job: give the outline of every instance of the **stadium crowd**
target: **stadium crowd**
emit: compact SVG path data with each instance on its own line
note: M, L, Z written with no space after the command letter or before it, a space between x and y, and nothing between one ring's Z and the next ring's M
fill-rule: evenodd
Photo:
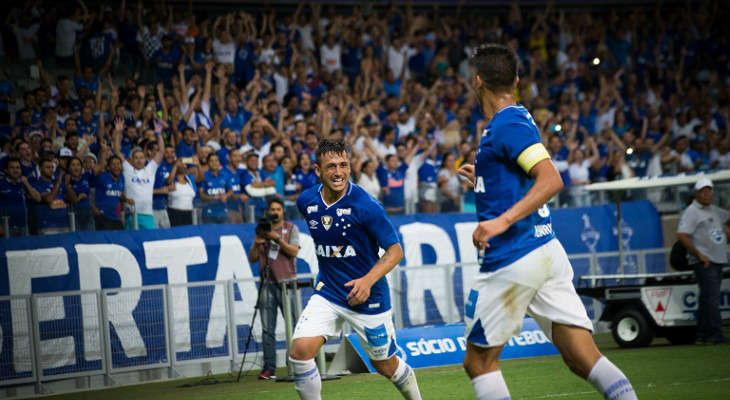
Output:
M2 34L0 97L0 200L6 235L15 236L73 230L159 228L195 223L198 208L202 223L243 222L260 215L271 195L284 199L287 220L299 217L294 202L301 191L318 183L313 164L314 149L321 138L343 138L352 145L352 179L381 201L389 214L474 211L473 189L455 173L461 164L473 163L481 134L486 125L470 87L470 54L480 42L501 42L515 47L522 61L516 99L530 110L566 186L558 202L563 205L586 206L591 200L582 187L589 182L730 168L730 48L728 26L722 23L729 11L718 1L682 5L562 9L549 2L546 7L468 7L462 2L440 6L388 5L308 5L247 8L225 14L190 1L187 7L165 5L164 1L108 4L63 3L32 0L8 11Z

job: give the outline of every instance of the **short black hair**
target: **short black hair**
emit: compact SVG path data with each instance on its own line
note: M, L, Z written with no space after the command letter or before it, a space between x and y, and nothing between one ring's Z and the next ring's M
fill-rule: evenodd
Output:
M285 207L283 201L279 198L277 197L273 197L269 199L267 203L267 209L274 203L280 204L279 205L283 208L281 209L285 209Z
M6 158L5 168L6 172L10 164L11 163L18 162L16 163L20 164L20 158L10 156Z
M339 155L344 155L346 158L350 152L351 148L345 141L341 139L337 140L329 139L324 139L319 141L317 148L315 152L315 156L316 164L321 166L322 159L323 155L329 153L333 153Z
M499 92L512 91L517 76L519 59L513 48L509 46L493 43L486 43L477 47L472 56L472 64L475 68L475 72L481 79L487 89L493 92Z

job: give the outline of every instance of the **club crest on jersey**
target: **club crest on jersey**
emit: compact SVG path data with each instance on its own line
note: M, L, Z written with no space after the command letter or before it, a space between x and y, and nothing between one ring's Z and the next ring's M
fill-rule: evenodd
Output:
M332 216L327 215L323 215L321 218L322 225L324 226L325 230L329 230L333 222L333 220Z
M318 210L318 205L311 205L307 207L307 214L311 214L313 212L317 212Z
M351 215L351 208L338 208L336 211L337 216L340 217L343 215Z

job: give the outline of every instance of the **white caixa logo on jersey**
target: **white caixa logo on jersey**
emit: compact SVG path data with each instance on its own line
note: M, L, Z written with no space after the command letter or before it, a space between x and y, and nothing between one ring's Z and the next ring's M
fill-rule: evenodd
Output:
M336 213L338 217L342 217L344 215L351 215L351 208L338 208L336 211Z
M316 247L316 252L318 256L322 257L333 258L355 257L357 254L353 246L349 245L345 246L339 246L327 245L318 244Z
M308 206L306 212L308 213L306 214L311 214L313 212L317 212L318 210L318 205L312 205Z

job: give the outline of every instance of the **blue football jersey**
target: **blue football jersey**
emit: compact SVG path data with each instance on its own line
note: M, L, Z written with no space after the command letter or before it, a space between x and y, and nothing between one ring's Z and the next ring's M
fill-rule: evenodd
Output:
M352 307L347 304L347 297L352 288L343 286L349 281L363 277L370 271L379 259L379 248L386 249L399 242L399 237L380 203L363 189L349 182L346 194L339 200L328 207L322 199L322 184L317 185L303 192L297 199L297 207L306 220L315 246L319 267L315 292L333 303L363 314L379 314L391 308L387 279L383 277L372 286L370 296L365 303Z
M550 157L540 141L539 130L529 112L523 106L516 105L506 107L496 113L484 130L480 141L475 163L476 180L475 185L475 196L478 221L495 219L524 197L534 183L534 179L527 172L539 162ZM482 272L493 271L506 266L538 247L554 238L551 222L550 209L544 204L540 209L512 225L507 231L489 240L490 247L485 248L480 260Z

